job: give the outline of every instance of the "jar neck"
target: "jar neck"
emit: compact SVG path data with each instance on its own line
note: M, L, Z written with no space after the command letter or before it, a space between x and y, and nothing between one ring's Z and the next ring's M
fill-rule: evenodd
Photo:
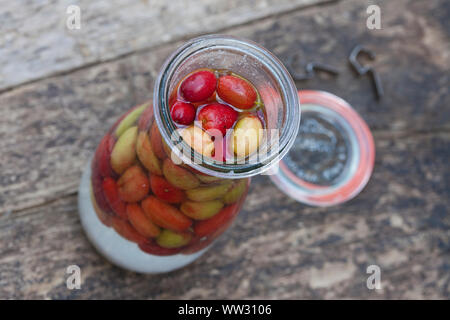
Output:
M154 116L162 136L167 144L181 160L195 169L207 174L224 178L238 178L249 177L264 172L277 163L290 149L297 135L300 122L300 111L297 90L293 81L287 70L274 55L254 42L224 35L207 35L190 40L172 54L164 63L156 81L154 91ZM183 143L177 132L177 128L171 120L169 104L169 97L176 84L189 73L199 68L229 69L249 79L259 90L270 117L268 126L269 132L278 132L277 138L273 133L259 148L264 151L258 154L257 161L230 163L217 161L211 158L206 158L194 151L186 152L181 152L178 146L182 145L185 151L191 148Z

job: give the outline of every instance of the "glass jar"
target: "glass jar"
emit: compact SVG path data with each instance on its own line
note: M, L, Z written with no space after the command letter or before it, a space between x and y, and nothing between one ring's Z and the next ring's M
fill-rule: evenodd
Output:
M153 100L133 108L121 117L102 139L89 166L84 171L79 190L79 208L81 220L87 235L96 248L113 263L130 270L145 273L167 272L187 265L209 249L214 240L230 226L244 203L248 190L251 176L265 172L276 165L291 147L297 135L300 119L300 111L297 90L288 72L276 57L258 44L234 37L219 35L209 35L190 40L177 50L165 61L155 84ZM225 69L237 73L250 81L259 93L266 110L266 131L256 156L230 163L203 157L181 139L170 117L169 98L175 86L188 74L199 68Z

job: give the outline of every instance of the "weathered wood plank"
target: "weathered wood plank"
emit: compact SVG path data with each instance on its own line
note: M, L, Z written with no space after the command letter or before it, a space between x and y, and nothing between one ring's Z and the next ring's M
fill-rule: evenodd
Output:
M191 266L167 275L142 276L121 270L111 265L98 255L84 236L77 213L76 196L69 196L42 207L34 208L18 213L13 219L0 219L0 298L192 298L441 298L448 298L450 293L448 268L450 243L450 193L447 162L450 143L450 134L429 134L400 139L387 136L377 138L378 162L372 179L359 197L346 204L330 208L314 208L301 205L283 195L263 176L255 178L247 202L234 227L217 242L216 247ZM70 291L65 286L67 265L78 264L82 270L82 290ZM382 291L371 291L366 288L366 267L372 264L379 265L382 271ZM400 161L409 170L399 168Z
M110 59L139 50L146 49L177 39L201 33L213 32L264 17L327 1L328 0L261 0L245 2L239 1L205 1L191 0L175 1L155 0L133 1L129 0L97 1L82 0L76 1L52 1L2 1L0 7L0 90L56 73L69 70L93 63ZM67 9L69 5L78 5L81 11L81 29L70 30L65 24L68 18Z
M336 81L319 79L306 83L298 83L299 88L323 89L336 93L349 101L363 116L374 130L398 130L408 132L450 129L450 110L441 106L450 105L450 96L448 88L449 66L442 61L450 50L441 50L441 40L445 35L444 22L424 13L438 11L442 1L414 1L400 0L395 5L390 2L383 2L384 30L368 31L365 26L365 4L358 1L347 1L337 5L314 8L288 15L281 19L273 18L250 25L233 29L228 33L253 39L268 47L284 60L294 52L299 52L303 61L316 60L342 67L343 72ZM82 168L101 136L121 113L133 105L151 97L154 80L165 57L182 42L179 42L86 69L25 86L0 95L0 149L7 151L1 153L2 174L0 180L0 213L26 208L75 192ZM356 43L374 43L384 48L375 64L385 84L386 98L380 103L376 103L368 79L357 79L346 66L346 55ZM405 34L402 45L398 45L398 32ZM433 41L424 36L417 40L417 34L431 34ZM417 16L422 23L416 23L410 16Z
M108 64L103 68L79 72L90 76L86 78L78 73L70 77L55 78L50 81L19 90L18 95L13 92L0 96L2 108L0 108L0 150L7 150L0 155L2 170L0 189L1 212L39 204L76 191L80 170L85 164L107 127L112 125L116 118L133 104L133 96L125 66L122 62L117 64ZM85 94L98 97L93 100L87 99Z
M287 63L289 55L298 53L297 68L302 72L302 66L311 61L325 63L340 69L340 76L334 79L320 73L315 79L305 82L296 82L299 89L320 89L334 93L351 103L365 118L372 130L395 130L418 131L450 127L450 108L443 108L450 104L450 63L450 48L449 44L450 32L448 25L450 3L441 0L421 1L398 0L400 1L374 1L380 6L382 30L369 30L366 26L368 1L344 1L335 6L314 8L277 21L266 21L248 33L252 39L267 47ZM376 102L370 79L366 77L358 78L349 66L348 57L355 44L362 44L378 54L374 62L361 61L373 66L380 76L385 90L385 98L380 102Z

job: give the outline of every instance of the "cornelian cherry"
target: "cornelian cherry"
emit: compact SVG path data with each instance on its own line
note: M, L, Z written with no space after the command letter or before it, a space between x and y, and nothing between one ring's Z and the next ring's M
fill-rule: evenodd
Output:
M191 124L194 120L196 111L195 112L195 107L190 103L183 102L179 101L178 101L172 106L171 111L171 116L174 122L175 122L182 125L187 125Z
M213 94L216 88L216 78L213 72L206 70L202 70L197 72L196 72L186 78L182 83L180 87L180 91L184 99L190 102L199 102L208 98Z
M198 115L198 120L201 121L203 129L208 130L212 129L216 129L220 131L224 135L226 134L226 130L231 128L237 119L239 113L229 106L224 104L218 103L211 103L201 109Z

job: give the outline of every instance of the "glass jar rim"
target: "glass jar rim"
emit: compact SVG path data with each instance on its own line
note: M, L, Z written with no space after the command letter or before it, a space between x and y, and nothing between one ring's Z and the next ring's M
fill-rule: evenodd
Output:
M248 177L263 173L278 163L290 149L297 135L300 123L300 104L295 84L287 70L276 56L258 44L249 40L227 35L214 34L194 38L188 41L169 56L163 64L154 87L153 103L155 120L165 142L175 155L190 166L203 173L217 177L231 179ZM241 50L257 59L268 70L273 74L283 97L285 122L279 139L278 148L266 154L264 158L255 163L247 163L237 164L217 161L211 158L204 157L200 154L192 150L194 161L184 153L180 151L176 144L171 138L177 128L173 124L170 117L169 100L170 80L183 61L197 52L206 49L224 49L228 48Z

